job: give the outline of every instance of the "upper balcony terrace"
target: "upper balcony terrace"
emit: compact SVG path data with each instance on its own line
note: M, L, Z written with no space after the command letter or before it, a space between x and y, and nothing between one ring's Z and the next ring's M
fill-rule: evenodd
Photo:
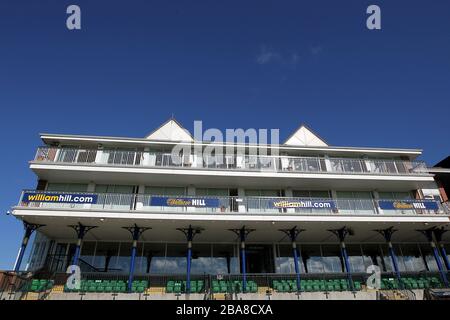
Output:
M404 200L382 199L357 199L323 198L276 197L232 196L181 196L142 194L99 193L73 193L30 190L23 190L18 204L15 209L26 209L84 211L147 213L212 214L237 214L242 216L251 215L279 215L283 216L295 215L337 215L368 216L379 215L383 216L416 215L449 215L450 211L448 207L435 200L422 200L408 199Z
M418 175L424 176L428 175L426 164L420 161L350 158L316 157L299 157L283 155L271 156L237 154L229 155L198 156L194 154L175 156L169 153L144 151L109 149L39 147L33 163L44 163L89 165L142 168L170 168L206 170L239 171L255 171L291 173L323 173L346 174L413 176Z

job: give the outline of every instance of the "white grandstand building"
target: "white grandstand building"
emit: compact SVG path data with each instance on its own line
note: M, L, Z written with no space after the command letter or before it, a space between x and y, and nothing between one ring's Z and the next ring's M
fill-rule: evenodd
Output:
M310 298L375 299L380 292L397 291L398 296L421 295L425 289L448 287L450 234L445 232L450 221L448 207L425 163L417 160L423 151L415 149L344 147L331 146L306 126L302 126L282 144L263 146L269 151L260 153L261 145L198 141L173 118L146 137L136 138L48 134L41 134L42 145L29 165L37 178L37 187L24 190L11 214L25 224L25 236L14 267L15 274L23 282L14 289L50 299L106 298L110 297L160 299L221 299L238 297L245 299L303 299ZM79 266L81 279L80 283L68 282L66 270ZM381 280L373 287L367 284L368 270L380 270ZM198 154L209 146L225 147L233 153ZM183 148L175 157L171 154L175 145ZM34 239L28 244L29 258L23 254L32 233Z

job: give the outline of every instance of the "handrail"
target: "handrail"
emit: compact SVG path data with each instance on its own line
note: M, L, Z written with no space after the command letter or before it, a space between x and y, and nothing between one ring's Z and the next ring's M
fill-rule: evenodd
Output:
M435 204L438 210L422 208L381 209L380 202L387 201L397 201L386 199L361 199L327 198L274 197L239 196L201 196L146 194L135 194L80 192L65 192L30 190L23 190L17 207L71 209L148 212L187 212L210 213L231 213L286 214L348 214L352 215L371 214L377 215L382 214L450 214L439 202L434 200L406 200L420 203L427 202ZM43 197L31 200L23 198L31 194L56 197L68 195L90 198L95 198L95 202L89 203L71 203L54 201L48 203ZM185 201L206 199L199 205L188 202L184 203L179 201L168 204L166 198L177 199Z
M38 147L34 161L39 162L46 162L78 164L94 164L120 166L157 167L204 169L248 171L300 172L329 173L368 174L387 174L392 175L427 174L426 165L423 161L411 161L387 159L320 157L304 156L300 157L284 155L255 155L241 154L225 155L227 154L198 156L194 154L189 154L174 156L170 153L144 151L138 150L102 149L86 148L65 148L44 146L46 147Z

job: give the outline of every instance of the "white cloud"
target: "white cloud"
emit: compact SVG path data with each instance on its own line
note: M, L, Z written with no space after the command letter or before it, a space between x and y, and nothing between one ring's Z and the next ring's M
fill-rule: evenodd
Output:
M259 64L267 64L273 62L277 62L281 61L281 57L280 53L277 52L272 49L265 47L267 46L262 46L260 52L257 56L255 61Z

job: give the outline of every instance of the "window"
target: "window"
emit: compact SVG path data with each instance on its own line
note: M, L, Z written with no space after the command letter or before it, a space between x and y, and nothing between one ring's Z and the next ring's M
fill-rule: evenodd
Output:
M381 271L386 271L385 264L383 258L382 252L379 244L363 244L362 246L361 244L363 255L363 260L365 269L371 265L375 265L379 267Z
M351 272L366 272L366 270L362 253L361 246L357 245L350 244L346 246L346 247L349 263Z
M280 191L278 190L261 190L253 189L249 189L244 191L246 196L260 197L279 197L280 195Z
M163 187L155 186L146 186L144 192L145 194L160 195L185 195L185 187L167 187L161 186Z
M320 273L324 272L324 267L323 269L321 250L319 245L302 245L300 249L301 257L304 266L307 273Z
M201 196L227 196L229 195L229 191L228 189L212 188L197 188L196 191L196 195Z
M85 184L79 184L59 183L48 183L47 187L47 191L67 192L86 192L89 185Z
M278 244L277 247L277 253L275 262L276 272L281 273L291 274L295 273L295 265L293 253L293 249L291 244ZM301 273L305 272L304 264L303 263L301 253L297 246L298 263Z
M119 251L119 242L97 242L97 245L94 259L92 265L96 268L102 271L107 272L115 272L119 271L124 272L123 270L118 269L117 263L117 259Z
M324 191L312 190L314 191L302 190L293 190L293 197L304 198L310 198L323 199L327 199L331 198L330 191L326 190Z
M395 200L407 200L414 199L411 192L379 192L379 197L380 199Z
M134 186L128 185L104 185L100 184L95 186L95 192L100 193L113 193L128 194L132 194L134 189Z
M329 273L338 273L343 272L344 269L342 263L341 252L340 248L338 244L334 245L323 245L322 248L322 260L324 272Z
M397 253L399 262L399 267L400 271L426 271L426 266L420 252L419 248L417 244L402 244L400 248L401 251Z
M338 198L337 203L338 208L340 212L365 213L372 213L376 212L372 198L372 193L369 191L337 191L336 193Z

